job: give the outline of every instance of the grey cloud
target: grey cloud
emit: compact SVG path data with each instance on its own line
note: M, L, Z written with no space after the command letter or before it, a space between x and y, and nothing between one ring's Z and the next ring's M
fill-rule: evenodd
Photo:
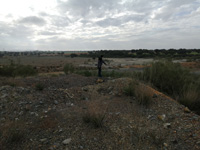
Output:
M58 6L59 10L63 13L68 12L73 15L75 16L86 17L86 16L95 14L95 16L102 16L102 12L104 14L105 11L112 11L112 10L117 8L119 4L117 3L121 1L119 0L100 0L102 1L96 0L70 0L65 2L58 0Z
M100 0L102 1L96 0L69 0L64 2L60 0L58 0L58 8L63 16L71 15L73 17L71 21L72 23L78 21L76 20L83 19L82 23L85 24L89 22L91 23L91 20L95 18L105 18L104 20L98 21L93 25L97 24L102 27L113 26L119 26L123 23L125 23L131 21L137 22L142 21L147 22L148 18L150 18L151 12L157 7L158 7L159 3L164 3L159 0L150 1L148 0L133 1L133 0L123 2L123 0ZM127 12L127 11L133 13L133 15L128 14L128 15L121 17L115 18L112 16L118 15L116 14Z
M52 16L51 19L52 24L59 27L64 27L68 26L71 22L71 20L66 16Z
M42 18L35 16L28 16L30 17L26 17L19 20L18 22L24 24L31 24L40 26L41 25L45 25L46 23L46 21Z
M22 25L17 25L13 26L2 22L0 22L0 50L4 48L7 49L13 49L18 48L27 49L31 47L32 47L32 41L28 38L32 36L34 31L33 30Z
M161 12L157 13L155 17L155 19L163 19L161 20L166 21L170 19L177 19L177 17L183 17L181 16L189 14L196 10L199 6L200 5L196 5L196 0L180 0L172 1L172 0L167 3L166 3L164 7L162 7Z
M118 19L110 18L106 18L108 19L105 19L101 21L96 22L96 24L102 27L115 26L120 26L122 21Z
M40 35L48 35L46 36L51 35L49 36L56 35L61 35L61 33L59 33L51 31L44 31L37 34Z
M113 26L120 26L125 23L130 22L137 22L144 21L146 17L144 16L146 15L125 15L125 16L114 18L107 18L103 20L97 22L95 23L102 27Z
M11 25L4 23L1 22L0 25L0 31L1 35L7 35L5 36L20 38L20 37L23 38L29 36L31 36L33 32L33 30L24 26L25 25L17 25L17 24L13 26L14 25Z
M45 17L50 15L45 12L41 12L37 14L40 14L38 15Z

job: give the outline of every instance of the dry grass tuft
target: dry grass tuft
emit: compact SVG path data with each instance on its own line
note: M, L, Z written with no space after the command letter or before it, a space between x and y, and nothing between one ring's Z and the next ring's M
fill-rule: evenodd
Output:
M128 96L133 96L135 97L137 102L138 102L138 104L145 106L149 106L152 102L152 95L153 95L151 90L144 85L138 83L138 82L134 80L130 82L127 87L124 88L124 94Z
M149 106L152 102L152 91L148 90L150 89L148 88L143 85L140 85L135 89L135 93L136 99L138 103L139 104L145 106Z
M7 121L4 126L0 131L0 146L2 150L5 149L12 149L10 148L14 146L17 147L21 146L21 145L25 140L27 135L27 131L25 127L25 122L21 121Z
M104 105L99 101L92 101L87 104L87 110L82 117L84 123L90 124L91 125L96 128L102 128L104 126L104 122L106 117L106 110L107 110L105 106L106 105Z

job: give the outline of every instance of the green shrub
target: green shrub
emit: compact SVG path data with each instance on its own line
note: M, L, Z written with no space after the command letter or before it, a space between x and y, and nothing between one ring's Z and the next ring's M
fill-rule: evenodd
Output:
M70 73L73 73L75 70L75 68L73 64L66 64L64 67L64 71L66 75Z
M17 65L14 70L13 73L14 76L24 76L22 77L35 75L37 74L37 72L32 66L26 65Z
M166 93L174 96L175 95L179 95L188 87L186 87L191 81L191 76L190 72L186 69L180 66L180 64L171 62L169 61L161 61L157 62L153 62L151 67L145 69L142 76L144 80L149 81L155 86L164 92L166 92Z
M200 105L200 97L199 99L200 93L200 79L199 75L192 74L190 71L184 68L177 63L174 63L170 61L157 61L159 62L154 62L151 67L145 69L141 77L142 79L151 83L160 90L168 94L174 98L175 98L182 104L188 107L193 111L198 112L196 113L200 114L200 109L199 111Z
M10 66L12 65L8 66L3 66L3 68L0 68L0 76L4 76L11 77L13 76L14 66Z
M18 65L12 64L8 66L3 66L3 68L0 68L0 76L12 77L21 76L25 77L26 76L32 76L37 74L37 72L32 66L24 65Z

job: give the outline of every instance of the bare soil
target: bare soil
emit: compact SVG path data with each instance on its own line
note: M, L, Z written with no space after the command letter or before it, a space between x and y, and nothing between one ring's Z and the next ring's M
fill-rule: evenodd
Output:
M76 150L80 149L89 150L128 150L136 149L141 150L156 149L160 150L164 149L171 150L200 150L200 117L176 102L176 101L157 91L145 85L152 93L152 102L150 106L146 107L138 104L134 97L124 95L124 88L131 82L131 78L121 78L119 79L105 78L103 82L97 82L97 77L84 77L79 75L71 74L72 75L41 76L25 78L0 78L0 150ZM96 128L93 123L88 123L82 119L91 115L101 116L106 115L102 122L102 127ZM38 84L43 86L43 90L36 89Z

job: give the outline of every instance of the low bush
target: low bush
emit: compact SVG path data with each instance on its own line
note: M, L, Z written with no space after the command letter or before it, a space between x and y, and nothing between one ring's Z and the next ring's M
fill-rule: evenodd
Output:
M28 76L32 76L37 74L37 72L32 66L26 65L17 65L13 72L13 75L16 76L24 76L22 77Z
M200 97L199 99L200 93L200 81L200 77L197 75L193 74L187 69L182 67L180 64L171 62L172 61L157 61L159 62L154 62L151 67L145 69L143 73L141 74L140 78L148 82L149 82L163 92L164 92L169 95L176 99L182 104L188 107L192 110L200 114L200 109L199 111L200 103Z
M148 88L143 85L139 84L136 80L132 80L124 89L124 94L128 96L134 96L136 101L137 101L138 104L145 106L149 106L152 102L152 94L150 90L148 90Z
M37 70L32 67L33 66L25 65L18 65L12 64L8 66L2 66L4 67L0 68L0 76L12 77L21 76L25 77L28 76L32 76L37 74Z
M183 93L178 100L180 103L186 106L190 109L194 111L199 114L200 114L200 109L199 111L200 105L200 91L199 89L194 87L190 87L188 90L183 92Z
M168 93L166 94L174 95L178 95L182 93L187 87L186 87L191 81L191 76L190 72L186 69L180 66L180 64L171 62L172 61L157 61L159 62L154 62L151 67L145 68L145 69L142 75L143 80L151 82L153 85L162 91Z
M66 64L64 67L64 71L66 75L70 73L74 73L75 69L74 65L72 64Z

